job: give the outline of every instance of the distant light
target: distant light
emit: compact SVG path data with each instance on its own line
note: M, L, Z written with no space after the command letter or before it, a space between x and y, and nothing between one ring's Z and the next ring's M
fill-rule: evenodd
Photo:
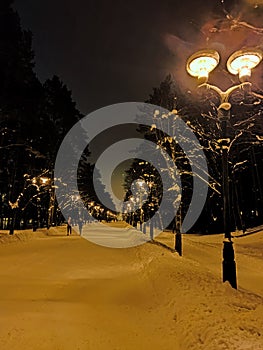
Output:
M49 178L45 177L40 177L40 180L42 184L46 184L49 180Z

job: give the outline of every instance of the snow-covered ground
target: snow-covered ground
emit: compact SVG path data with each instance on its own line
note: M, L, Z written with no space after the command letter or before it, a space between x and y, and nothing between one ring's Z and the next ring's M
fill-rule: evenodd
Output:
M27 231L10 238L5 235L0 235L0 291L0 349L7 350L26 349L53 350L90 350L170 349L177 350L263 350L263 236L262 232L234 239L234 243L238 273L238 290L234 290L226 283L221 283L222 235L201 236L197 235L183 235L183 258L160 245L148 243L132 248L120 249L102 247L89 242L73 232L72 236L66 237L66 227L60 227L41 231L34 233ZM168 247L173 247L174 238L171 233L165 232L155 239ZM104 236L109 230L99 224L90 224L90 234ZM114 235L127 232L131 233L130 229L117 227Z
M128 248L140 245L145 243L150 240L150 233L145 234L139 230L139 224L138 229L134 229L133 227L126 224L124 225L120 223L113 224L104 224L97 222L93 223L84 225L82 229L81 236L86 239L93 243L98 244L102 246L114 248ZM79 230L77 226L72 228L79 234Z

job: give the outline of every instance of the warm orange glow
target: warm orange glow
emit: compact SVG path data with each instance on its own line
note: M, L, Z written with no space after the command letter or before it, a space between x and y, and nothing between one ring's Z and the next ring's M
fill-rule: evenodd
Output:
M237 52L236 52L230 56L227 63L227 67L230 73L235 74L233 75L239 74L239 79L241 80L247 77L251 77L251 70L257 66L260 62L262 59L262 52L259 50L242 50Z
M204 79L206 82L207 80L210 72L218 65L219 61L219 55L216 51L212 50L201 50L203 51L199 51L191 56L189 58L187 62L187 71L191 76L198 77L198 79Z
M189 68L192 74L192 75L200 77L208 77L209 73L209 72L213 70L217 63L215 59L210 57L199 57L201 58L197 58L190 63Z
M40 177L40 180L42 184L46 184L49 180L49 178L45 177Z

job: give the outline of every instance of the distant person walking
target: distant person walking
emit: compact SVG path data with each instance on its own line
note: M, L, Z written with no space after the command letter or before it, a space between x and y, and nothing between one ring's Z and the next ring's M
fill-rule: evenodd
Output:
M72 231L71 217L69 217L67 223L67 236L70 235L71 235Z
M82 232L83 223L82 219L79 219L78 226L79 224L79 233L81 236Z

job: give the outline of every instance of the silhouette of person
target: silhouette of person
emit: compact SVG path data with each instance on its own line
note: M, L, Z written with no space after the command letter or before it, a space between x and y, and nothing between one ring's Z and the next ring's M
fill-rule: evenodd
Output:
M70 235L71 235L72 231L71 221L71 217L69 216L67 223L67 236Z
M78 226L79 224L79 232L81 236L83 224L82 219L79 219Z

